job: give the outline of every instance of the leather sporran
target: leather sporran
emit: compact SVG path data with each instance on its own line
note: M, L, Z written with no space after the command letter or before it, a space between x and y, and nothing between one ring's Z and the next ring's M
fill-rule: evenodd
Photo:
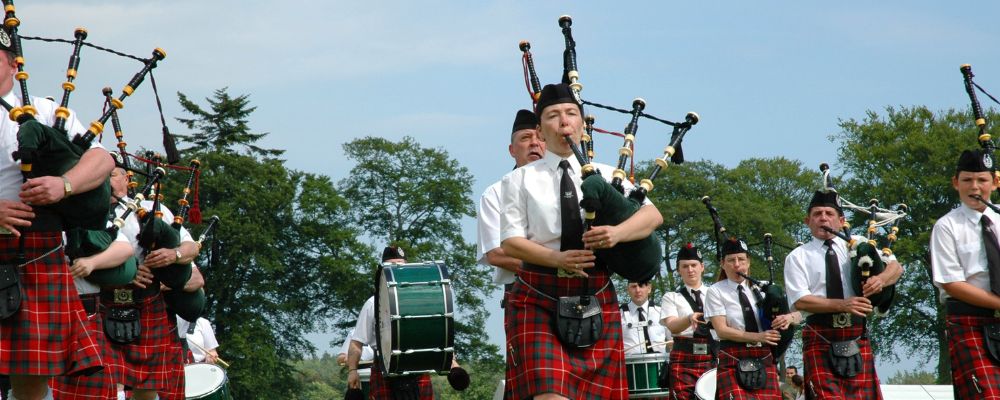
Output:
M766 387L767 378L767 374L764 361L759 358L742 358L738 360L736 373L737 381L742 388L749 390L758 390Z
M987 349L990 356L995 362L1000 362L1000 324L990 324L984 326L984 344Z
M593 294L586 296L569 296L559 297L557 303L557 311L555 317L556 332L559 339L564 345L580 348L590 347L603 337L603 322L601 305Z
M128 307L109 307L103 320L105 333L109 340L118 344L127 344L135 342L141 336L141 329L139 320L140 313L138 308Z
M836 375L843 378L852 378L858 375L862 371L863 365L863 361L860 352L860 348L856 340L832 342L828 358L832 372Z
M13 315L19 311L23 297L23 292L17 264L0 264L0 319L5 319Z

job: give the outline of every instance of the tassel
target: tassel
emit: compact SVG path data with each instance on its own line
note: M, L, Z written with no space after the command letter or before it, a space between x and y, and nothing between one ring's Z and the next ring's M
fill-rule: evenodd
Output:
M191 223L196 224L202 223L202 217L198 199L199 193L200 170L195 172L195 176L194 187L192 191L191 207L188 212L188 219Z
M174 165L180 161L180 155L176 145L174 137L170 133L168 128L165 124L162 129L163 133L163 143L167 158L168 164Z

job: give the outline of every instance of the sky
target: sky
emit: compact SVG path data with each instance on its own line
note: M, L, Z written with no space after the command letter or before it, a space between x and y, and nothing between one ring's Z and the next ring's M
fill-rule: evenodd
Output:
M175 133L187 133L174 118L184 116L175 98L178 91L199 102L224 87L233 95L247 94L255 109L250 125L254 131L270 133L260 145L283 150L289 167L330 176L335 181L346 178L354 164L344 156L342 144L367 135L397 140L410 135L423 146L444 149L476 177L468 186L475 197L512 167L506 149L515 110L532 106L523 82L519 41L529 39L542 84L560 79L563 41L557 21L561 14L572 15L584 99L624 108L642 96L648 113L677 122L694 110L702 119L685 138L685 156L733 166L745 158L783 156L813 166L828 161L838 173L835 142L841 120L864 119L866 112L924 104L933 110L969 109L958 66L970 62L981 86L1000 92L1000 56L992 49L1000 35L1000 4L993 2L884 1L880 2L724 1L702 2L488 1L237 1L47 0L43 2L17 2L22 35L71 39L75 27L87 28L89 42L146 58L158 46L168 54L154 71L169 128ZM85 124L99 116L104 86L119 90L141 67L138 62L85 48L71 104ZM60 97L70 46L29 40L24 46L31 95ZM120 111L128 147L160 148L160 123L148 78ZM659 157L671 131L667 127L642 119L637 137L637 160ZM600 128L621 132L627 122L626 116L590 108ZM610 165L622 139L599 135L596 142L597 160ZM488 329L495 344L503 340L498 302L493 300ZM475 243L475 220L462 221L465 240ZM879 363L880 374L886 377L901 367ZM324 351L331 334L311 336ZM109 134L102 143L112 148L114 139Z

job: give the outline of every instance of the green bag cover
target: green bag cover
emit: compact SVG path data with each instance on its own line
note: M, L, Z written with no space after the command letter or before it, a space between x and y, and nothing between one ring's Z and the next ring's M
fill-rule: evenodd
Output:
M72 258L91 256L106 250L115 240L107 230L89 230L76 228L67 231L66 254ZM131 283L137 272L137 259L131 255L123 264L113 268L93 271L86 279L98 286L122 286Z
M74 166L87 149L82 149L71 142L63 132L32 119L21 124L17 135L18 141L17 159L32 163L32 171L22 173L28 178L46 176L62 176ZM61 217L65 229L80 227L97 230L105 228L110 206L109 200L111 196L110 180L106 179L100 186L89 191L72 195L53 205L40 206L52 209Z
M143 219L139 235L139 244L143 249L155 250L163 248L177 248L180 243L180 234L178 230L172 227L165 221L155 216L153 211L149 211ZM180 263L152 269L152 273L160 282L174 290L181 290L190 278L192 273L191 263Z
M859 241L855 247L856 254L852 258L852 265L854 278L851 283L855 292L860 296L862 291L863 270L867 267L869 270L869 276L874 276L882 273L885 269L885 264L881 258L881 252L877 247L866 241ZM877 307L879 312L884 313L890 308L894 299L895 289L895 285L887 285L881 292L868 296L874 307Z
M618 243L615 247L608 249L596 249L595 254L599 261L607 265L611 271L631 281L642 282L650 279L657 274L663 260L662 249L656 236L651 234L646 238L630 242ZM616 190L600 175L595 174L585 178L581 186L583 197L581 201L581 207L588 211L595 211L596 215L592 225L617 225L629 218L641 207L640 203L624 196Z
M206 303L206 296L203 288L193 292L188 292L177 290L167 291L163 292L165 303L168 309L187 321L196 321L201 315Z

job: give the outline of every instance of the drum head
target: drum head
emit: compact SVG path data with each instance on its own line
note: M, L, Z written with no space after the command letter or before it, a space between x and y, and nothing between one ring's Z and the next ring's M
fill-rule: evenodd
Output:
M695 387L695 392L698 398L702 400L713 400L715 397L717 385L717 370L714 368L705 372L697 381Z
M188 364L184 367L185 377L185 397L188 399L196 399L215 392L225 385L227 378L225 370L218 366L213 364L201 363Z
M376 319L376 331L378 344L375 357L381 359L381 366L383 374L387 372L390 366L392 345L391 322L390 316L392 315L391 310L395 295L395 288L389 288L387 282L391 281L392 267L383 266L378 268L376 291L375 299L376 303L375 317ZM391 275L387 281L386 275Z

